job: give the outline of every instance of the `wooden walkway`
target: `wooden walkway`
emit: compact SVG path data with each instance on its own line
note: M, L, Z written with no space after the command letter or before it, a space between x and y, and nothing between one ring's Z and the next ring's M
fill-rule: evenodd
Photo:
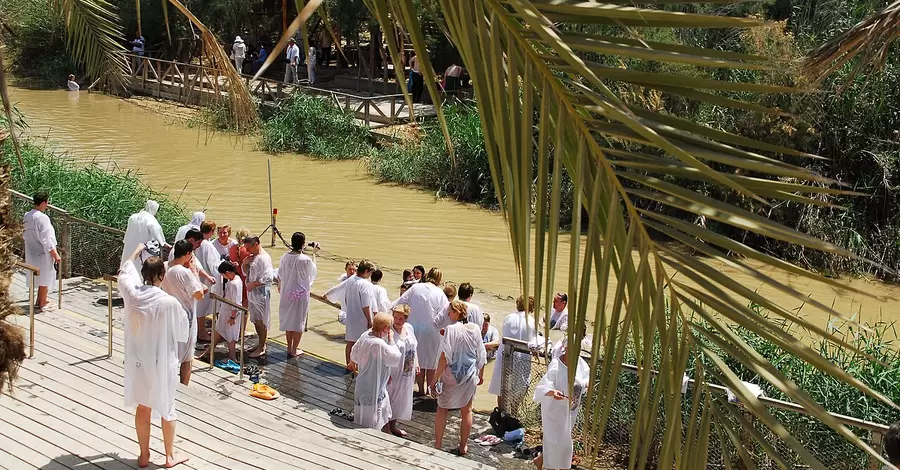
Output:
M341 366L307 355L298 360L285 361L283 350L270 343L270 363L260 363L263 380L281 392L281 398L268 402L248 396L250 383L219 369L208 370L206 365L196 361L190 386L179 388L177 451L190 456L186 469L285 469L292 468L363 469L448 469L528 468L523 460L507 458L508 447L483 448L471 443L469 459L431 448L433 414L417 411L412 422L404 423L411 439L403 439L371 429L361 429L342 419L330 416L327 411L335 407L352 408L353 385ZM94 302L105 295L105 285L77 278L68 280L64 288L64 310L37 315L35 357L24 362L12 397L0 397L0 469L14 470L32 468L68 470L136 468L137 445L133 428L133 414L123 406L123 344L120 308L114 309L113 359L107 358L106 310ZM151 446L153 464L163 462L161 431L155 422ZM14 299L25 299L22 311L28 311L23 275L16 274L11 291ZM444 447L455 447L458 418L450 421ZM28 328L27 315L11 316L9 320ZM478 417L472 437L487 427L484 417Z

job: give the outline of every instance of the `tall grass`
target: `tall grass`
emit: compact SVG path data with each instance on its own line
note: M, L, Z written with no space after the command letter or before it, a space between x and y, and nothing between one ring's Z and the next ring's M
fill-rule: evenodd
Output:
M282 152L289 151L329 159L349 159L363 157L369 155L373 149L368 129L356 123L354 116L350 113L334 106L323 97L296 93L289 99L281 103L278 109L264 122L260 145L263 150L271 152Z
M115 228L124 229L130 215L142 209L148 199L155 199L161 206L156 216L167 236L171 238L188 217L184 208L176 203L168 196L153 190L134 171L107 170L91 164L80 164L63 155L59 155L26 141L22 147L22 155L25 165L25 174L18 168L11 142L7 139L0 147L0 164L7 164L11 166L12 188L27 195L43 190L49 193L52 204L67 210L74 216Z

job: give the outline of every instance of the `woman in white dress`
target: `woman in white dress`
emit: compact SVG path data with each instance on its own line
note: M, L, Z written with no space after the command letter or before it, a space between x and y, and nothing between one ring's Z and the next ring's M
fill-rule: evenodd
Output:
M460 440L457 449L460 455L467 455L467 444L473 422L472 403L478 384L481 383L480 371L486 362L485 350L482 343L481 331L476 324L467 322L467 306L462 301L452 301L449 306L449 318L455 322L445 328L441 348L441 355L436 372L439 381L436 387L438 408L435 417L435 448L441 449L449 409L461 409Z
M443 291L440 286L442 282L442 274L439 268L434 267L430 269L427 275L423 278L426 282L415 283L394 302L392 306L403 305L408 305L410 309L409 321L415 332L418 342L417 352L420 364L420 372L417 377L418 392L422 395L426 394L425 382L432 383L439 356L439 351L441 342L440 329L448 324L447 307L449 303Z
M229 255L231 247L237 245L237 241L231 237L231 229L229 225L225 225L218 227L216 239L211 242L222 259ZM235 260L231 261L235 263Z
M355 383L354 408L355 424L375 429L383 430L391 418L392 412L387 390L387 383L390 377L390 368L398 367L403 359L399 350L395 343L391 325L393 321L391 315L384 313L375 315L372 328L364 332L353 345L351 352L351 361L348 365L350 369L359 373Z
M229 353L229 359L237 362L236 349L236 344L240 337L241 324L243 320L241 311L223 302L218 302L218 315L215 327L216 331L227 344ZM237 274L236 266L227 260L219 265L218 270L222 277L222 282L219 290L222 297L240 306L243 295L243 284L241 279Z
M512 404L524 399L528 388L531 369L531 357L528 353L516 352L512 354L511 359L514 363L511 369L515 372L508 377L506 391L502 390L503 351L503 338L511 338L520 340L528 343L536 337L534 318L530 315L534 312L534 299L530 295L527 301L522 295L516 300L517 312L508 315L504 320L501 331L501 341L498 349L501 353L496 355L496 359L489 389L489 393L498 396L498 407L500 402L500 395L506 393Z
M573 449L572 429L575 423L582 400L587 388L590 377L588 364L580 357L577 358L577 366L571 398L569 394L569 386L567 365L569 356L565 338L559 342L559 347L554 347L554 357L550 363L547 372L535 388L533 400L541 405L541 414L543 433L543 453L534 461L540 469L571 469ZM577 355L577 348L571 352Z
M417 347L417 341L412 326L406 322L410 311L408 305L394 307L392 311L394 336L395 342L402 356L402 360L399 366L391 369L391 375L387 388L392 410L392 416L387 428L394 436L404 437L408 434L397 426L397 420L409 421L412 417L413 391L416 376L419 368L416 351Z
M301 252L306 244L305 234L296 231L291 238L292 251L285 253L281 259L278 271L280 280L279 287L280 296L279 313L279 329L285 332L287 343L287 354L289 358L293 358L304 353L298 348L307 323L310 301L310 293L312 285L317 275L317 267L313 259Z

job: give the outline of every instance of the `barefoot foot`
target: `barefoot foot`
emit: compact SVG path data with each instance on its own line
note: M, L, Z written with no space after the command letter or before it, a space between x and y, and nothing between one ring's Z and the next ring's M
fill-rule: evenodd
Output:
M172 468L182 463L187 462L190 458L177 455L167 456L165 466L165 468Z
M467 455L467 444L458 447L457 450L460 456L464 456Z
M141 468L145 468L149 466L150 460L150 455L149 453L145 455L140 455L138 461L138 466Z

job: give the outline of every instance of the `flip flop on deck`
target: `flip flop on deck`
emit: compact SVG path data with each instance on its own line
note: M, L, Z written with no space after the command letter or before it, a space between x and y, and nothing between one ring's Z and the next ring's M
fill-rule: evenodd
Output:
M272 400L277 398L281 395L276 391L267 385L255 383L253 387L250 392L250 396L266 400Z

